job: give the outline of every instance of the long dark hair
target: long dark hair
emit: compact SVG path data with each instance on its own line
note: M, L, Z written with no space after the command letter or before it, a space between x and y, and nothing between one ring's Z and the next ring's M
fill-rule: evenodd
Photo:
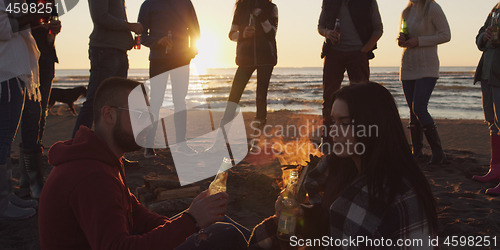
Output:
M362 183L367 185L371 198L377 197L386 201L387 209L393 203L398 192L405 186L403 180L407 180L415 192L426 213L431 231L434 232L438 225L437 220L436 204L429 184L414 158L405 135L397 107L391 93L383 86L374 82L352 84L341 89L335 93L334 100L342 100L347 103L350 116L354 123L356 142L365 145L365 150L361 157L361 164L359 176ZM372 133L370 137L358 134L359 128L363 128ZM367 128L377 128L372 131ZM370 206L372 203L373 199L370 199ZM331 156L332 160L337 157Z

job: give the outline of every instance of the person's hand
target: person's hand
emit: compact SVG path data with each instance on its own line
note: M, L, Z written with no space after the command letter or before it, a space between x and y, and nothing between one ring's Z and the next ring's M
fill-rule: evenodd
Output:
M278 198L275 203L275 217L274 219L277 224L278 224L280 216L280 214L282 209L281 205L283 200L282 194L281 193L278 197ZM303 209L299 206L295 213L296 216L300 218L301 217L303 217L304 213Z
M52 34L56 34L60 33L61 29L62 26L60 21L58 20L51 20L49 23L49 27L48 27L50 30Z
M259 8L255 8L252 12L252 13L255 17L259 16L262 11L263 10Z
M143 31L143 26L139 23L127 23L127 29L131 31L132 31L137 34L141 34Z
M485 31L483 37L483 43L487 43L487 42L492 40L493 38L493 31L490 25Z
M245 28L243 34L243 38L250 38L255 36L255 27L248 26L246 27Z
M46 20L51 17L49 16L52 14L44 12L43 13L39 13L35 12L37 13L29 13L21 16L17 18L18 24L19 22L19 27L23 27L23 26L28 24L36 20L37 21L41 19L45 19ZM34 27L30 27L33 29L34 28L42 27L47 24L43 24L45 25L38 25ZM48 29L48 25L44 28Z
M173 41L167 36L166 36L162 37L162 38L158 40L157 44L161 46L173 46Z
M398 41L398 46L403 47L404 47L403 45L406 40L406 38L404 34L403 33L399 33L399 35L397 39Z
M419 44L418 39L417 37L412 37L414 38L411 38L407 40L403 43L403 47L412 48L418 47Z
M336 44L340 42L340 32L339 32L332 30L327 30L325 33L325 37L326 37L334 44Z
M228 193L223 192L208 196L208 189L196 197L187 211L189 213L194 217L197 222L200 229L207 227L215 223L215 222L222 221L227 210Z

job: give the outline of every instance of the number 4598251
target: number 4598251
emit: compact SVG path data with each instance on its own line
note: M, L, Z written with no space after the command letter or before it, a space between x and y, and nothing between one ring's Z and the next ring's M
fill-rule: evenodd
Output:
M57 13L58 11L58 3L54 4L50 3L29 3L31 4L25 3L9 3L6 8L6 12L11 13L20 14L18 13L28 14L28 13L32 14L36 13L43 14L48 14L52 13L54 7L55 8Z
M497 236L492 236L494 237L488 236L447 236L444 241L443 244L447 246L460 246L479 247L483 247L481 246L487 247L491 246L495 247L497 244Z

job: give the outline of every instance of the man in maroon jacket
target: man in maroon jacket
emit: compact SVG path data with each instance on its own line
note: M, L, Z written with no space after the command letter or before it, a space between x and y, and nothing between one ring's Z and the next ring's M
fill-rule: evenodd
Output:
M111 78L104 81L99 88L95 97L94 110L95 132L82 125L73 139L55 144L49 149L49 161L54 167L42 191L39 208L39 229L41 248L54 250L63 249L163 249L173 249L180 245L181 249L193 243L185 240L191 235L190 240L195 241L198 230L211 226L219 226L218 231L222 232L218 221L222 221L226 210L228 196L225 192L209 196L206 191L196 197L190 207L179 217L174 220L152 213L140 204L127 187L123 166L120 160L124 153L141 149L135 142L130 120L138 110L128 109L127 96L140 83L122 78ZM227 246L228 241L219 237L216 241L226 244L225 248L236 249L241 245L246 246L246 242L237 229L231 224L225 224L224 235L235 246Z

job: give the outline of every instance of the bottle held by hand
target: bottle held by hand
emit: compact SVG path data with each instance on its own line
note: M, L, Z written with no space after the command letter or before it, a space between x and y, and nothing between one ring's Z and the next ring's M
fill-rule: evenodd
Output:
M336 20L335 26L333 31L336 32L334 35L332 42L334 45L339 43L340 42L340 38L341 28L340 20L338 17Z
M137 34L135 35L134 44L134 49L135 49L139 50L141 47L141 34Z
M165 53L167 54L171 53L173 45L171 44L169 45L168 46L167 44ZM172 42L172 33L169 29L167 36Z
M56 34L52 33L53 32L49 29L47 36L47 41L50 46L54 45L55 39ZM52 16L49 21L50 24L53 21L59 21L59 20L58 16Z
M500 44L499 35L500 26L498 22L499 16L500 16L499 13L494 12L492 15L492 18L491 27L493 35L492 36L491 43L496 45Z
M290 172L290 176L286 187L282 194L283 196L281 207L280 217L279 218L277 235L278 239L285 241L290 241L290 237L295 235L296 226L297 222L297 218L296 213L299 208L299 204L297 200L298 184L298 171L294 170Z
M227 188L226 187L227 177L228 175L227 170L232 167L231 160L225 157L220 167L216 176L210 185L208 189L209 190L208 195L211 195L216 194L222 192L226 192Z
M402 21L400 33L404 35L406 41L407 40L411 37L409 37L409 33L407 25L406 19L403 19Z

